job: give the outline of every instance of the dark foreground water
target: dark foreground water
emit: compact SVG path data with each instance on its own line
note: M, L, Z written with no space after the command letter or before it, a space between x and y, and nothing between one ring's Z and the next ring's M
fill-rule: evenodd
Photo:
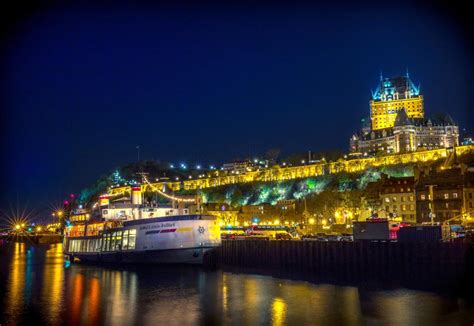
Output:
M376 290L359 287L346 287L286 280L263 276L244 274L235 274L219 271L205 271L196 267L169 267L155 266L128 268L117 268L79 265L65 266L63 258L61 245L39 246L34 247L21 243L13 243L0 247L0 325L78 324L87 325L188 325L199 324L218 325L222 324L243 325L303 325L307 324L328 325L474 325L474 307L458 298L445 297L432 293L404 289L390 290Z

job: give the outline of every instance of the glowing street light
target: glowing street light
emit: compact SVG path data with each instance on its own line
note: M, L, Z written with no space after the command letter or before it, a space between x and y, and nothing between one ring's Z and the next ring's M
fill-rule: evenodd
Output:
M15 226L16 231L17 229L18 231L21 227L21 225L17 224Z
M314 226L315 220L314 218L310 218L309 221L309 222L312 226L313 224Z

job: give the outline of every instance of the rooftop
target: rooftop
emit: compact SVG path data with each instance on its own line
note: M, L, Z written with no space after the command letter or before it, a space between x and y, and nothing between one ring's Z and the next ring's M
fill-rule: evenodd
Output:
M397 99L396 94L398 94L398 99L403 99L420 96L420 85L416 86L412 81L407 73L405 76L389 77L383 77L381 76L379 84L374 92L372 92L372 99L378 101L385 101Z

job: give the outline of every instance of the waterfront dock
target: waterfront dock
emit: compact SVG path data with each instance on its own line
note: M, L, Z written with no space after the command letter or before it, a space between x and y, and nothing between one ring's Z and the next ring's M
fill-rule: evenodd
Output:
M351 283L377 281L391 282L426 287L433 287L444 290L465 290L473 286L472 277L474 273L474 245L459 243L410 243L388 242L334 242L312 241L269 241L247 240L224 240L221 247L208 254L204 260L205 267L214 268L236 268L248 271L285 277L295 275L320 281L338 281Z

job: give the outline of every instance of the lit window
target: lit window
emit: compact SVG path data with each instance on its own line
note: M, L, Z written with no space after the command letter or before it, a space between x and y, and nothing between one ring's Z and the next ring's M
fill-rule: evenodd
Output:
M447 193L444 194L444 199L449 199L449 194Z
M453 198L458 198L458 193L453 193Z

